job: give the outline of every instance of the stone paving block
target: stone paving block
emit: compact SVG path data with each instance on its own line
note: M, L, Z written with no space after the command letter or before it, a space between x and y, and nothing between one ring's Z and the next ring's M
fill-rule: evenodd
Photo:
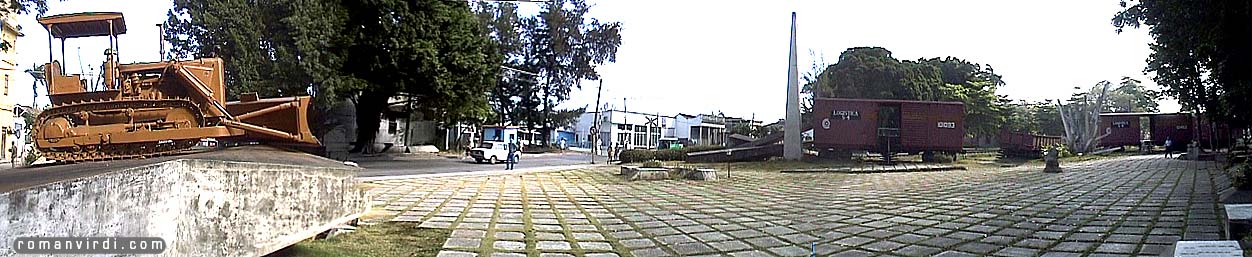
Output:
M635 231L615 231L617 232L613 232L609 233L609 236L615 239L623 239L640 238L644 236L640 233Z
M443 248L469 249L473 249L481 247L481 239L475 238L450 238L443 244Z
M959 244L964 240L942 237L936 237L928 239L917 243L923 245L937 247L947 249Z
M597 252L602 251L611 251L613 248L611 244L604 242L578 242L578 246L585 251Z
M536 245L536 250L547 251L566 251L571 250L571 246L569 242L561 241L539 241Z
M779 247L769 248L768 251L775 254L779 256L792 256L796 257L803 256L810 256L813 252L811 249L794 246L783 246Z
M573 238L578 241L604 241L605 237L600 233L586 232L573 232Z
M930 256L938 253L943 251L943 249L939 248L920 245L907 245L896 250L892 252L899 255L912 256Z
M1095 252L1100 253L1104 253L1119 254L1126 255L1134 253L1139 246L1135 244L1113 243L1104 243L1097 246Z
M519 241L496 241L492 244L494 249L498 250L507 251L521 251L526 249L526 243Z
M651 257L672 256L676 255L671 254L660 248L646 248L644 249L637 249L631 251L631 255L637 257Z
M502 231L500 232L495 232L494 237L498 240L510 240L519 241L525 239L525 234L520 232Z
M486 236L486 231L480 230L455 230L450 233L450 237L459 238L482 238Z
M539 240L554 240L558 241L566 239L565 235L560 233L546 232L536 232L535 234L535 238Z
M648 239L630 239L626 240L622 240L618 242L628 248L635 249L655 246L656 245L652 240Z
M870 252L859 250L852 249L854 250L848 250L839 252L832 255L830 256L835 257L862 257L873 256L877 255Z
M499 252L495 252L490 255L492 257L525 257L528 255L521 253L511 253Z
M676 253L683 256L689 256L698 254L709 253L716 251L711 247L703 243L695 242L690 243L686 243L670 246L671 249Z
M735 257L773 257L773 255L765 252L755 250L751 250L749 251L743 251L730 253L729 255Z
M751 246L741 241L734 240L730 241L726 241L714 242L708 243L713 249L719 252L726 253L738 251L742 250L751 249Z
M980 255L971 253L952 250L948 250L950 251L945 251L935 255L937 257L976 257Z
M878 241L866 244L859 247L876 252L890 252L896 249L906 246L906 244L899 243L891 241L887 241Z
M761 237L757 238L750 238L745 241L756 248L767 248L781 246L789 244L777 238L773 237Z
M1053 251L1076 252L1084 252L1094 247L1095 245L1094 243L1080 242L1062 242L1054 246L1048 250Z
M708 243L709 242L721 241L733 239L732 237L723 233L719 232L705 232L703 233L691 234L691 236L700 241Z
M687 235L678 234L676 235L671 235L665 236L655 237L656 240L665 245L676 245L680 244L687 243L697 242L697 240Z
M455 251L448 251L444 250L446 251L441 251L435 256L438 257L474 257L479 255L476 253L467 252Z
M956 250L983 255L989 254L999 250L1004 246L992 244L980 242L969 242L955 247Z

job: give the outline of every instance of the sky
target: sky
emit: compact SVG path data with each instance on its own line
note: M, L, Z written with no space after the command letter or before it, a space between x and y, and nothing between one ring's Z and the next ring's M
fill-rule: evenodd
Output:
M588 0L593 4L590 16L605 21L623 22L622 41L615 62L598 67L604 81L600 101L615 108L662 115L716 113L771 122L784 117L791 12L796 12L799 73L809 72L815 59L832 65L842 51L850 47L883 46L901 60L951 56L991 66L1007 83L996 92L1012 99L1038 100L1067 98L1077 85L1086 88L1102 80L1119 81L1124 75L1141 80L1150 88L1157 88L1143 72L1151 40L1146 29L1130 29L1118 35L1109 20L1120 8L1116 0L1005 1L980 0L772 1L737 1ZM172 5L169 0L141 0L109 1L69 0L49 2L49 15L89 11L123 12L129 31L120 37L120 58L123 63L153 61L158 58L158 25ZM29 15L18 18L26 36L16 43L21 67L48 62L46 31ZM65 67L67 72L78 73L79 46L85 67L101 65L107 40L95 41L80 39L67 42ZM598 81L585 81L561 107L595 107ZM1162 101L1162 112L1178 111L1174 100ZM17 85L31 85L29 76L18 76ZM30 99L30 91L16 90L18 99ZM521 3L523 10L534 10L535 3Z

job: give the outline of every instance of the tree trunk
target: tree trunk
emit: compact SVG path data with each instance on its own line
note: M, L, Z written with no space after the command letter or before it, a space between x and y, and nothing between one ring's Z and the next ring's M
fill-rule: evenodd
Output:
M386 94L374 92L366 92L359 97L356 107L356 113L357 135L354 147L348 152L352 153L367 152L372 152L373 144L376 138L376 133L380 127L381 115L386 108L388 98Z

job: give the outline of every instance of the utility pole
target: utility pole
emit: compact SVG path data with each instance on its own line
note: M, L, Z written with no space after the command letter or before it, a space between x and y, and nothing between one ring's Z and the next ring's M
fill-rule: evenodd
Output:
M159 34L158 38L159 44L159 60L163 62L164 60L165 62L165 47L163 38L164 34L165 28L163 23L159 23L155 25L159 28Z
M603 83L603 79L601 78L597 87L597 97L595 110L593 122L590 133L589 138L591 142L591 164L596 164L595 160L598 150L597 138L600 137L601 122L600 119L600 100L602 89Z

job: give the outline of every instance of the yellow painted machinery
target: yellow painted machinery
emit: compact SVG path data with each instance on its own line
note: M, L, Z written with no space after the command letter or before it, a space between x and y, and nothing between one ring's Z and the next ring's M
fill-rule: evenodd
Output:
M265 99L258 99L255 94L244 94L239 101L227 102L224 82L223 61L218 58L126 64L118 64L117 36L127 32L122 13L75 13L40 18L39 22L48 30L50 48L54 39L60 39L63 59L65 40L71 38L108 36L110 44L96 84L91 83L80 74L65 74L61 62L53 59L52 49L49 49L49 63L43 66L51 108L42 111L35 121L34 142L46 158L59 161L86 161L143 157L173 153L187 149L208 138L251 141L260 141L316 145L320 142L310 132L307 117L311 99L307 96Z

